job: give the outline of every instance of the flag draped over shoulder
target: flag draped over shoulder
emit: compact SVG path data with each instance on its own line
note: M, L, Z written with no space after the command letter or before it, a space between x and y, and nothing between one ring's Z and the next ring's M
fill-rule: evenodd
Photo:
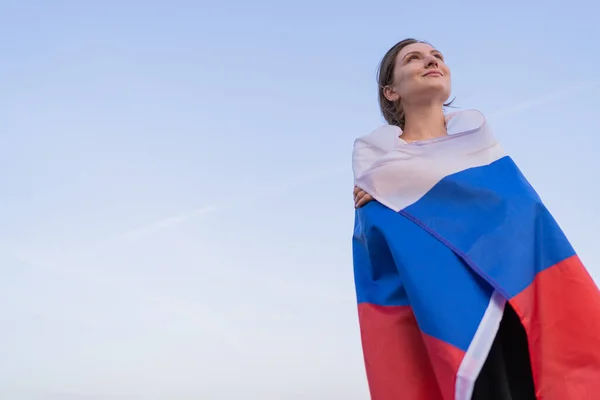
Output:
M353 161L356 184L376 199L356 211L353 239L353 256L361 335L368 381L372 400L469 400L476 380L498 330L506 302L514 308L526 331L537 398L546 400L591 399L600 397L600 293L558 225L534 190L494 137L481 113L471 110L455 114L448 122L449 136L428 142L409 144L401 143L399 127L385 126L355 141Z

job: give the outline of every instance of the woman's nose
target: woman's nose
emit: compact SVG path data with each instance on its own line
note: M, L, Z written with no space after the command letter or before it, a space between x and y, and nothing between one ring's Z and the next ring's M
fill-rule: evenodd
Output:
M439 66L438 59L434 56L430 55L432 56L428 56L424 61L425 61L426 68L436 68Z

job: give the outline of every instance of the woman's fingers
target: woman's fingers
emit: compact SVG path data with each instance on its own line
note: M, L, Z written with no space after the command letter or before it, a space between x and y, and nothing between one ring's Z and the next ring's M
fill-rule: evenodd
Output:
M356 208L359 208L363 206L369 202L373 200L372 196L362 190L359 189L357 193L356 191L354 198Z
M358 208L363 206L369 202L373 200L373 197L363 190L356 186L355 185L353 192L355 207Z
M374 199L373 198L371 195L367 194L360 198L360 199L358 202L356 207L359 208L365 205Z

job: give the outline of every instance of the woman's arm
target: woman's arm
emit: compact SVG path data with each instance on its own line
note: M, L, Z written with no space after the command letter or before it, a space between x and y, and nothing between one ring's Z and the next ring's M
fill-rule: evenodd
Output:
M380 158L388 152L393 146L395 137L399 135L399 128L387 125L377 129L368 135L363 137L357 138L354 142L352 157L352 166L355 181ZM353 193L355 205L356 209L362 207L374 199L373 197L355 185Z

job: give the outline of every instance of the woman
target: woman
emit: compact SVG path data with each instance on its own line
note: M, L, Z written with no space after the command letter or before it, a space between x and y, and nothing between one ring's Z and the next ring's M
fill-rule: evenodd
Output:
M390 49L381 61L378 75L379 93L379 105L384 118L389 124L398 126L402 131L401 141L408 143L433 139L447 135L443 106L450 105L445 103L451 92L451 75L449 67L444 63L444 58L441 52L430 45L413 39L405 39ZM356 207L361 207L373 199L369 194L355 186L354 198ZM407 114L410 118L407 124Z
M600 311L600 294L565 238L539 199L493 137L483 117L473 111L444 115L451 89L451 74L441 52L427 43L408 38L394 45L382 60L379 72L379 105L388 124L354 143L353 165L356 181L354 198L357 210L353 242L355 270L362 340L371 395L374 400L399 399L465 399L508 400L597 398L600 385L600 324L595 320ZM568 297L557 303L558 290ZM579 299L568 299L576 291ZM512 266L502 268L504 259Z

